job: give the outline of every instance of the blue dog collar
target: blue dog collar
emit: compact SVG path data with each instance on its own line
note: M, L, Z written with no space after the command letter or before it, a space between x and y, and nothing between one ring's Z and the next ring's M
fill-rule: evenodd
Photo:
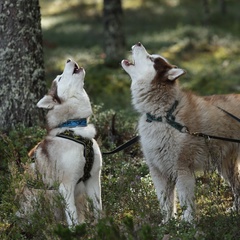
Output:
M73 120L69 120L63 123L58 126L60 128L66 127L70 128L79 127L77 126L82 127L86 127L87 125L87 120L86 118L82 118L82 119Z

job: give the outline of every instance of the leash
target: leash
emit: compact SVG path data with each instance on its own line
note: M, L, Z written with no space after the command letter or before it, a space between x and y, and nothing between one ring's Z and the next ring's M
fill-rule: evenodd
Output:
M210 139L208 138L216 139L220 140L233 142L240 143L240 140L238 139L233 139L229 138L219 137L208 135L201 133L190 133L191 135L196 136L207 138ZM240 119L234 115L229 112L225 110L220 107L217 106L217 108L224 112L225 113L229 116L238 121L239 123L240 121Z
M123 144L111 151L107 152L102 152L102 155L108 155L116 153L125 149L129 147L139 141L140 137L138 135L134 137L127 142Z
M178 101L175 101L173 105L167 113L167 117L166 117L169 124L173 126L181 132L184 127L182 125L176 122L175 123L175 118L172 114L176 108L178 104ZM140 137L138 135L134 137L127 142L123 144L111 151L107 152L102 152L102 155L110 155L116 153L125 149L129 147L139 141ZM145 121L150 122L155 121L162 122L162 117L160 117L156 118L156 117L148 113L147 114L147 120Z
M240 122L240 118L239 118L225 110L217 106L217 108L224 112L225 113L229 116L238 121L239 122Z
M182 133L186 133L195 137L200 137L204 138L208 140L213 139L219 140L232 142L236 143L240 143L240 139L235 139L210 135L198 132L193 132L189 131L188 127L181 124L175 121L175 117L173 113L176 108L178 104L178 100L177 102L176 100L168 112L167 110L167 114L165 118L167 123L171 126L177 130ZM116 153L125 149L129 147L139 141L140 137L141 136L135 136L127 142L123 144L111 151L107 152L102 152L102 155L110 155ZM147 117L146 122L150 123L154 121L158 122L162 122L163 121L163 117L154 117L156 116L149 114L151 113L147 113L146 116ZM240 122L240 119L238 118L234 115L219 107L218 108L231 117Z
M202 137L208 140L214 139L219 140L231 142L238 143L240 143L240 139L236 139L230 138L222 137L211 135L206 134L197 132L191 132L186 128L185 132L193 136L200 137Z
M233 142L240 143L240 139L235 139L222 137L214 136L209 135L201 133L189 133L194 136L203 137L209 139L209 138L216 139L220 140ZM234 115L227 111L217 106L218 110L219 109L225 113L229 116L231 117L239 122L240 122L240 119Z

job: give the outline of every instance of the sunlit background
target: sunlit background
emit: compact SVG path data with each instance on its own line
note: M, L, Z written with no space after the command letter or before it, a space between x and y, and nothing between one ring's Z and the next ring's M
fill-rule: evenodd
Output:
M187 73L181 80L182 86L202 95L236 92L240 92L240 82L239 78L240 72L240 24L239 3L235 0L226 1L226 14L221 13L220 1L209 1L209 11L208 15L202 1L178 0L122 0L124 22L123 27L126 43L125 56L129 58L131 46L140 40L151 53L157 53L163 55L173 64L185 69ZM61 72L67 58L72 58L87 70L87 75L85 85L94 104L103 103L105 108L122 109L131 109L129 88L130 80L119 64L119 68L111 69L104 66L104 59L105 55L103 49L104 42L102 13L103 1L99 0L71 0L67 1L59 0L40 0L41 8L45 58L46 80L51 82L55 75Z

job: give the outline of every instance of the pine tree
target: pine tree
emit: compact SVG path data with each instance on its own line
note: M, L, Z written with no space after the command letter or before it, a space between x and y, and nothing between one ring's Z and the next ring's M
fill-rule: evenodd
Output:
M125 48L125 40L123 31L122 27L123 15L121 0L104 0L104 10L103 14L104 24L104 44L106 57L105 60L105 64L112 67L119 67L119 64L124 56Z
M0 0L0 84L0 129L7 130L16 126L16 124L21 123L26 126L31 126L37 124L39 120L43 120L43 112L36 108L37 101L42 97L45 92L46 86L44 79L44 66L43 55L42 38L40 9L38 0Z

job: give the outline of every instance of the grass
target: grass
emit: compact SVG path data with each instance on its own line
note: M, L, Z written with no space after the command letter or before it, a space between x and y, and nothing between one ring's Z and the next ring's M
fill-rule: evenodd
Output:
M234 212L224 211L232 205L232 195L230 189L215 173L197 176L196 183L197 218L194 226L181 222L178 217L166 224L161 224L162 219L156 194L139 146L136 145L122 153L104 157L102 176L102 196L104 211L104 217L97 224L93 225L91 215L87 219L86 224L78 226L73 232L67 229L64 221L57 223L54 218L50 207L41 196L36 203L39 208L27 219L19 219L15 214L19 207L19 199L21 191L26 182L24 167L28 161L27 152L45 135L45 131L40 128L26 128L19 126L8 134L0 133L0 150L1 154L0 171L0 233L1 239L147 239L161 239L165 238L176 239L239 239L240 216ZM183 87L204 95L218 93L240 92L240 83L239 79L240 65L239 57L240 53L239 33L240 17L238 11L240 4L237 0L228 0L228 12L226 16L222 16L219 12L217 1L211 1L211 12L207 24L200 1L181 0L157 1L136 1L124 0L124 29L126 40L126 58L130 55L129 51L134 43L141 41L151 53L159 53L168 58L171 63L187 70L187 75L182 78L181 82ZM46 79L49 84L57 74L61 73L66 59L70 57L75 60L87 70L85 84L95 109L92 121L96 126L98 131L97 137L103 151L108 150L125 142L136 134L136 127L137 117L131 106L130 85L130 79L120 66L116 69L107 68L104 64L103 39L103 29L101 17L101 0L67 1L57 0L47 1L41 0L42 19L43 29ZM112 122L115 117L115 131L111 135ZM60 200L59 207L63 204Z

